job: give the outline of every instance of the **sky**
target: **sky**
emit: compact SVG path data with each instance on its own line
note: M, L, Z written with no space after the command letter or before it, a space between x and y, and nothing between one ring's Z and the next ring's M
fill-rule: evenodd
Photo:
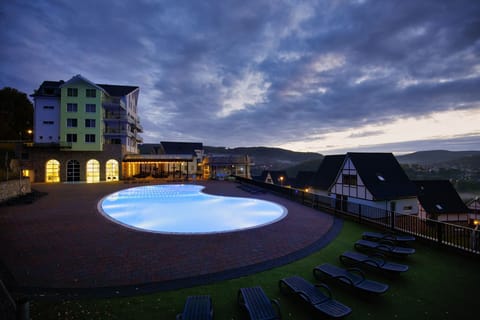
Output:
M371 1L367 0L284 1L280 0L164 1L146 0L130 1L102 0L62 1L0 0L0 89L8 85L30 95L45 80L68 80L78 73L96 83L140 86L139 111L145 144L169 141L201 142L207 146L242 147L264 146L331 154L352 151L405 153L423 150L480 150L480 0Z

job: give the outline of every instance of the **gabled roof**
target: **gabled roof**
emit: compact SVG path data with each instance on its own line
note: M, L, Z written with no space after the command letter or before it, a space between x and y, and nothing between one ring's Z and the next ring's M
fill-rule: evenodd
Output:
M274 184L287 184L288 182L288 177L286 171L270 171L266 170L264 171L263 171L260 177L260 181L261 179L264 183L269 173L272 179ZM283 177L283 183L282 181L279 177Z
M451 183L447 180L418 180L414 182L418 189L418 198L420 203L426 212L431 214L467 213L471 211L469 209L464 203Z
M140 87L134 86L113 85L103 84L98 84L98 86L104 89L110 96L117 97L121 97L127 95L132 92L138 89Z
M165 154L189 154L194 155L196 154L195 150L203 150L203 145L202 143L180 142L171 142L163 141L161 142L160 143L162 152Z
M318 169L314 175L312 179L312 187L321 190L328 190L333 183L334 183L337 176L343 164L346 155L328 155L324 157Z
M313 171L298 171L297 175L292 183L292 186L299 189L304 189L312 186L313 176L314 178L315 172Z
M100 90L108 94L103 88L96 84L79 74L72 77L72 78L60 85L60 88L64 86L68 85L72 83L78 82L80 82L78 81L87 83L92 86L99 90Z
M412 197L416 196L416 186L408 177L392 153L347 153L345 161L350 158L364 184L373 196L375 200L387 200Z

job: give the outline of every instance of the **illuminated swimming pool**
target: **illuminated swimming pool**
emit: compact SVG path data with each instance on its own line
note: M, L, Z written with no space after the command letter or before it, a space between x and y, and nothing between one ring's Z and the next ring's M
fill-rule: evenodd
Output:
M287 209L280 205L267 201L258 199L220 196L211 195L200 192L205 186L177 184L179 185L160 185L136 187L119 191L107 196L100 201L98 207L101 212L114 221L129 227L148 231L168 233L216 233L247 229L261 226L275 222L287 216Z

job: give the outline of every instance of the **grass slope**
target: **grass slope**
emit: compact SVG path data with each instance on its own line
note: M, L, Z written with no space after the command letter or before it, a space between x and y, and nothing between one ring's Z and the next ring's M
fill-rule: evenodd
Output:
M280 298L283 319L292 319L299 320L317 318L315 312L305 306L301 301L281 295L278 288L278 280L284 277L297 274L313 282L312 270L314 266L327 262L339 265L338 255L347 250L352 250L352 245L367 228L352 222L346 221L339 237L323 249L303 259L287 265L253 275L207 285L137 297L53 302L40 301L32 303L31 310L32 319L174 319L176 314L182 311L185 299L188 295L209 294L213 297L215 319L245 319L245 314L236 304L237 289L241 287L261 285L270 298ZM390 290L383 296L372 299L368 299L335 284L329 284L335 298L351 307L353 311L348 319L464 319L471 316L475 310L478 299L478 285L480 281L480 260L420 243L416 243L416 254L402 261L410 265L410 270L398 278L394 279L371 273L366 273L369 278L390 284Z

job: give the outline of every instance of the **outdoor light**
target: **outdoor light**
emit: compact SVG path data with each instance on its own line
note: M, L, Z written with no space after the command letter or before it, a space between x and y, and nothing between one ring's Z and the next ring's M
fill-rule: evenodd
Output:
M480 220L474 220L473 224L477 226L478 225L480 225Z

